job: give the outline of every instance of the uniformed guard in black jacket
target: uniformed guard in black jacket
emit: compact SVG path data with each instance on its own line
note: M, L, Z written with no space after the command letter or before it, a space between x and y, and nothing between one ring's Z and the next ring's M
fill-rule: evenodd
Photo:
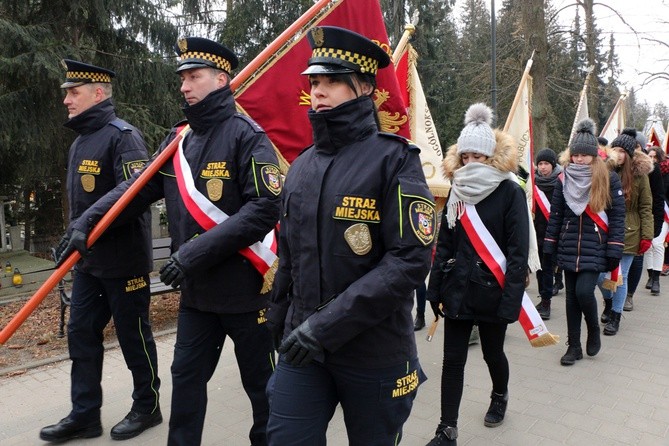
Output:
M123 220L148 204L164 197L173 255L161 270L161 280L182 290L174 358L171 369L173 388L168 445L200 445L207 403L207 383L215 371L226 336L232 339L244 389L251 400L254 418L249 437L253 446L265 445L268 408L265 387L273 368L273 347L271 337L265 326L266 295L262 294L263 274L244 252L273 233L279 218L281 182L276 154L264 131L251 119L237 112L229 85L230 71L237 66L237 58L229 49L209 39L191 37L178 40L176 51L180 58L177 71L181 78L181 90L185 99L183 110L187 120L176 125L158 150L163 150L185 124L191 127L176 154L142 190L119 217ZM131 184L132 180L119 186L91 207L77 223L74 229L87 233L90 224L96 223Z
M70 319L68 325L68 347L72 362L71 381L72 412L58 423L41 429L40 438L47 441L61 442L80 437L87 438L101 436L100 410L102 403L103 330L113 316L119 343L134 383L132 408L126 417L111 429L111 438L121 440L134 437L146 429L162 422L159 401L159 386L156 348L149 320L150 287L148 275L152 268L150 213L145 205L133 219L106 232L95 244L95 248L76 265L71 298ZM67 190L70 208L70 225L57 250L59 264L70 255L72 242L81 243L80 235L72 231L74 223L93 203L144 166L149 157L142 135L137 129L116 116L111 99L113 71L72 60L63 60L67 70L65 83L60 86L67 91L64 102L68 109L69 120L64 125L80 134L70 148L67 169Z
M280 262L268 313L268 325L280 342L280 360L267 388L270 399L268 439L270 445L325 445L327 425L339 403L343 409L350 445L397 445L418 388L425 378L418 361L412 322L413 291L427 276L435 227L435 207L421 168L418 148L399 136L380 133L372 98L377 70L389 65L389 56L377 45L359 34L336 27L315 27L307 34L313 50L306 73L311 86L311 109L308 114L313 128L314 144L293 161L285 183L279 250Z

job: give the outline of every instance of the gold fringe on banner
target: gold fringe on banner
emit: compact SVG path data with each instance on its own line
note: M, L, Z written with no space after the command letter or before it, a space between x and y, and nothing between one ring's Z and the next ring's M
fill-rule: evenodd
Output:
M558 335L554 335L550 333L545 333L535 338L530 341L532 347L541 347L550 346L558 344L560 339Z

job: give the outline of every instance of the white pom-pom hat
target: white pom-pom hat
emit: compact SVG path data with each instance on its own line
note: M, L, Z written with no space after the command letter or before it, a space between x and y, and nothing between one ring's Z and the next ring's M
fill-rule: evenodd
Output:
M496 145L496 140L494 132L491 127L492 117L492 111L488 106L483 103L477 103L470 106L465 115L464 127L457 141L457 154L468 153L477 153L489 157L493 155Z

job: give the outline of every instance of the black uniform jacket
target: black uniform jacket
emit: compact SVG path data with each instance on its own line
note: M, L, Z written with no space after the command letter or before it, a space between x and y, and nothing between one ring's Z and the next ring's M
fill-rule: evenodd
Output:
M272 296L272 306L287 308L284 334L288 333L308 318L315 335L325 350L324 362L359 367L382 367L416 358L417 354L412 324L413 291L425 278L429 270L430 248L435 232L435 215L433 198L427 187L419 158L419 150L402 138L378 133L374 116L375 110L370 97L361 97L324 112L310 112L315 144L299 156L291 166L285 185L279 247L280 265Z
M71 146L69 153L67 177L67 187L70 209L70 233L73 222L98 200L108 192L143 168L149 158L142 135L136 128L116 117L111 99L107 99L67 121L65 125L79 134ZM144 206L134 219L127 220L125 224L109 229L97 240L91 255L87 256L78 263L76 269L100 278L119 278L146 274L152 270L152 255L150 225L150 211Z
M213 92L194 106L184 106L184 111L192 130L185 138L183 150L193 175L196 188L217 207L229 215L228 219L207 231L200 227L186 209L178 189L172 161L168 161L159 174L150 180L121 216L122 220L148 204L164 197L166 202L167 216L173 251L179 251L179 259L187 275L181 286L181 305L205 311L224 313L240 313L264 309L267 298L260 294L263 278L249 261L237 252L261 240L276 226L280 213L281 180L278 176L278 161L272 145L262 129L249 118L237 113L230 89L226 86ZM131 179L103 198L85 214L86 218L96 222L129 186ZM175 137L177 129L186 122L177 125L160 147L160 151Z

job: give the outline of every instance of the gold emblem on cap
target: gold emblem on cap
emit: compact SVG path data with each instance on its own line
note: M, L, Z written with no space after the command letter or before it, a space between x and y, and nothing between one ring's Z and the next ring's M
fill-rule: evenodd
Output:
M364 223L356 223L349 227L344 233L344 237L349 246L356 255L364 255L371 251L372 246L371 235L368 225Z
M95 187L95 177L90 174L86 174L81 176L81 183L84 190L89 193L94 191Z
M218 178L214 178L206 181L206 187L208 196L211 201L217 201L222 198L223 190L223 181Z
M319 47L323 46L324 42L324 33L323 29L319 27L316 27L311 30L311 34L314 41L314 44L318 47Z
M187 50L187 40L184 38L180 38L177 43L178 47L182 53L186 52Z

